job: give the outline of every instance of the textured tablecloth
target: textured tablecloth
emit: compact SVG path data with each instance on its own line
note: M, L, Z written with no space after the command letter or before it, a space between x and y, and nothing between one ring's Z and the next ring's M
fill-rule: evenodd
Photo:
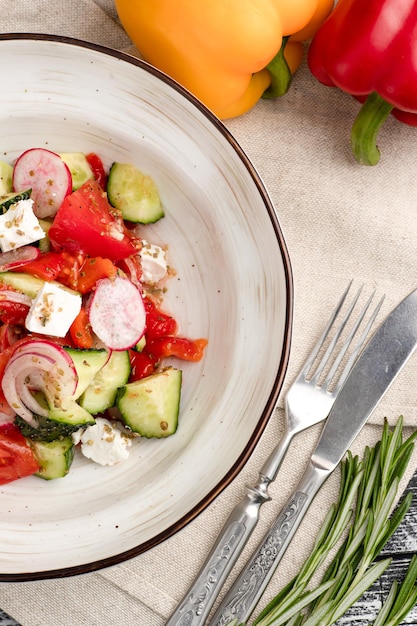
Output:
M304 63L297 74L289 93L281 100L261 102L246 115L227 122L227 126L247 153L261 176L277 209L289 249L294 274L295 304L291 358L284 390L288 387L322 329L324 321L350 278L387 294L383 310L385 314L417 286L417 221L415 217L417 200L416 164L417 160L417 131L390 118L380 132L379 141L382 152L381 164L370 168L357 165L350 154L349 131L359 105L347 95L321 86L313 79ZM251 459L237 478L202 514L174 537L146 553L123 564L100 572L66 579L0 585L0 606L26 626L162 626L193 578L233 506L245 493L245 484L255 482L259 468L281 433L283 413L281 409L271 422ZM80 0L76 2L36 0L1 0L0 32L40 32L72 36L133 53L134 49L119 23L111 0ZM403 413L410 432L417 422L417 363L414 357L400 376L352 447L355 452L361 453L366 443L373 445L379 437L384 416L393 422ZM336 472L319 493L269 587L264 600L278 590L299 565L308 552L316 531L336 493L338 477ZM319 433L318 427L298 436L282 469L281 479L270 490L273 500L262 508L261 520L240 562L244 561L294 486ZM402 488L417 465L415 456Z

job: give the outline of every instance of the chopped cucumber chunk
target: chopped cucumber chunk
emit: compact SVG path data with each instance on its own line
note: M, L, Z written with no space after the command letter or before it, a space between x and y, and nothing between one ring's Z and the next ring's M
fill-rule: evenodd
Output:
M49 442L66 438L79 429L79 424L66 424L62 422L58 422L42 416L34 416L37 423L36 427L31 425L19 416L16 416L14 422L16 426L24 436L32 441L40 441Z
M4 283L25 294L34 299L44 284L45 281L34 276L21 272L0 272L0 283Z
M73 462L74 454L74 446L71 436L67 438L50 442L42 441L31 441L29 442L40 468L36 475L46 480L61 478L67 475Z
M76 190L89 180L95 178L91 167L86 158L85 153L61 153L60 157L68 167L71 173L72 179L72 191Z
M70 401L63 407L51 407L49 413L49 419L56 422L80 427L84 427L95 423L93 416L87 411L74 401Z
M46 236L39 240L38 244L39 250L43 253L49 252L51 247L50 245L50 241L48 233L51 226L52 226L52 222L48 220L43 219L39 219L40 225Z
M28 200L31 195L31 189L26 190L18 192L12 192L0 195L0 213L1 215L5 214L10 207L11 206L23 200Z
M145 174L133 165L115 162L111 167L108 180L107 191L109 202L116 208L120 210L124 219L136 223L151 223L155 222L164 216L164 212L157 187L155 183L151 177Z
M44 285L46 281L26 273L22 272L17 272L7 271L5 272L0 272L0 283L4 283L25 294L34 299ZM57 287L73 294L77 294L79 293L55 281L48 281L49 283L57 286Z
M13 167L9 164L0 160L0 196L3 196L9 194L13 191L13 186L12 182L13 174Z
M117 407L125 424L133 431L146 438L159 438L171 436L177 429L181 393L182 371L174 368L167 369L140 380L127 384L119 390L116 402Z
M80 397L95 378L97 374L105 365L109 358L108 350L102 349L92 350L85 349L65 348L66 351L72 359L74 363L78 379L77 388L73 399L75 400Z
M104 366L98 373L79 399L79 404L86 410L93 415L103 412L114 405L118 389L127 383L130 374L131 368L130 360L128 351L113 351L110 358Z

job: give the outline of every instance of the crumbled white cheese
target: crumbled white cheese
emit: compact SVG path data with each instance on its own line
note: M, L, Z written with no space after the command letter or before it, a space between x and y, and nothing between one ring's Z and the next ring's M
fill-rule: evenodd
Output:
M3 252L9 251L37 241L45 237L45 233L33 211L33 200L32 199L21 200L11 205L3 215L0 215L0 247Z
M153 284L158 282L166 276L167 270L167 266L166 257L164 249L157 245L151 244L144 240L142 240L142 248L140 252L142 272L142 282Z
M81 296L78 294L56 284L45 282L34 299L25 321L25 325L28 331L60 337L65 337L71 325L80 311L81 307Z
M107 419L98 417L95 424L74 433L72 438L75 445L81 442L81 451L84 456L101 465L113 465L128 458L129 454L128 448L131 444L131 440L127 434L117 422L111 422Z

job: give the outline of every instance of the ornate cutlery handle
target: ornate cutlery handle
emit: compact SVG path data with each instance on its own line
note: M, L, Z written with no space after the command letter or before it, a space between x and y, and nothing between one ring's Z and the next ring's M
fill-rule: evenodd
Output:
M268 583L317 492L329 474L328 470L316 467L310 464L295 491L286 504L277 518L225 597L211 621L209 626L226 626L236 619L238 624L246 621L250 616Z
M259 519L259 515L262 504L270 499L266 489L275 478L287 450L292 437L290 433L286 432L262 469L260 475L258 483L252 487L248 487L248 492L242 500L234 509L226 522L199 573L193 583L176 609L167 622L165 626L202 626L220 591L224 582L232 569L254 529Z

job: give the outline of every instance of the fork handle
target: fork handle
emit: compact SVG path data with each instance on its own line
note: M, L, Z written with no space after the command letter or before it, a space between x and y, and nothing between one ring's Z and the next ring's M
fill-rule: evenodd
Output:
M262 504L271 499L267 492L268 486L275 478L290 443L292 435L286 431L260 472L258 483L252 487L247 487L247 493L241 501L236 505L219 534L207 558L194 581L167 622L165 626L202 626L221 589L224 582L232 569L258 522Z
M209 626L225 626L231 623L241 624L247 621L264 591L313 499L330 472L310 463L294 492L241 572L218 608Z

